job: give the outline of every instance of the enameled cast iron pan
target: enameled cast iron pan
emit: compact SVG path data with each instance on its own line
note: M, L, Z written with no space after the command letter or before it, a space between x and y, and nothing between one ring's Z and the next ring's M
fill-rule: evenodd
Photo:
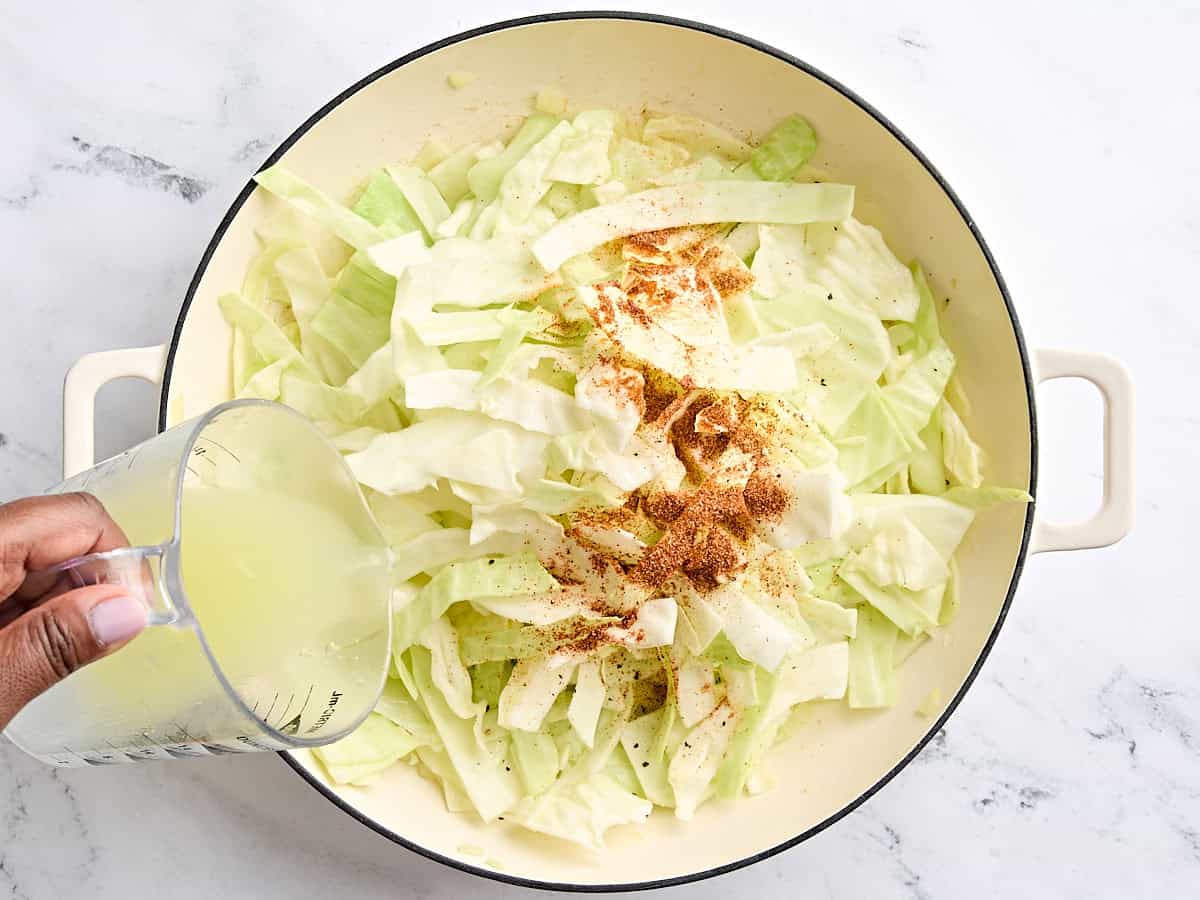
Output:
M576 109L594 106L686 112L756 136L790 113L799 112L813 122L821 138L818 162L857 188L857 216L880 227L901 259L920 258L940 296L951 296L944 323L973 409L968 425L990 458L991 482L1037 489L1037 451L1034 385L1047 378L1079 375L1096 383L1106 400L1105 503L1096 518L1064 527L1038 521L1033 506L1010 505L981 514L959 553L965 603L946 640L931 641L905 665L898 708L880 713L853 712L838 703L819 707L801 731L776 749L768 762L777 784L761 796L730 804L710 804L686 825L659 811L644 828L612 832L609 852L601 857L500 824L487 826L445 810L438 787L401 765L370 790L333 786L306 751L284 756L306 781L350 815L400 844L463 870L525 885L581 890L645 888L694 880L749 864L806 839L856 808L898 772L938 730L969 687L997 636L1028 553L1099 546L1119 540L1130 527L1132 504L1132 386L1121 364L1097 355L1027 350L1004 282L971 218L930 163L890 122L850 91L799 60L758 42L698 23L622 13L574 13L505 22L452 37L403 57L350 87L301 125L263 165L280 161L336 197L347 193L375 168L410 157L435 133L452 145L502 135L529 111L532 93L551 84L564 91ZM80 361L67 380L65 458L69 471L92 463L92 400L101 383L134 374L161 383L160 429L230 397L230 332L218 311L217 296L238 286L257 247L254 230L272 203L247 183L202 256L169 346L97 354ZM912 709L937 686L946 702L932 719L915 716ZM447 72L474 71L478 80L462 91L448 88Z

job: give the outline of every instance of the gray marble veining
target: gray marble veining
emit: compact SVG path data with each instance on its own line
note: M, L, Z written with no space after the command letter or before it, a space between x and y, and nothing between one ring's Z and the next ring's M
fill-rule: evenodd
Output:
M1161 2L1144 12L1116 2L891 5L860 0L803 9L774 1L733 9L714 0L652 5L768 39L837 76L885 111L934 159L972 211L1000 261L1031 343L1107 351L1123 357L1139 378L1139 528L1110 551L1032 559L1006 626L980 678L946 728L902 775L855 814L799 848L742 872L687 889L695 897L1022 898L1195 896L1200 879L1200 686L1189 545L1198 507L1192 468L1200 421L1190 402L1200 331L1194 284L1200 258L1200 156L1194 63L1200 20L1187 2ZM85 352L164 341L203 245L233 196L280 138L353 79L417 46L462 28L554 5L468 2L416 14L380 0L331 5L228 1L167 7L116 0L63 10L36 4L5 10L0 47L0 500L35 492L56 480L60 449L60 386L66 366ZM511 898L524 892L476 880L418 858L351 822L270 757L78 772L49 770L4 744L0 748L0 896L30 898L161 896ZM1090 394L1056 386L1045 396L1042 506L1053 513L1083 513L1099 492L1098 406ZM153 392L115 389L100 400L100 447L114 451L151 432Z

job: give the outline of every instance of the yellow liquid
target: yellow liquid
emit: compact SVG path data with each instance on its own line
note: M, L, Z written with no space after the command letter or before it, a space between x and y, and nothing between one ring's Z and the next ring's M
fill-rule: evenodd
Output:
M201 485L185 489L181 538L183 582L188 603L225 677L257 718L293 737L318 739L345 729L372 704L386 670L389 581L385 551L372 534L363 534L337 513L291 496L248 488L215 488ZM204 655L194 626L151 627L118 653L80 671L46 694L14 723L13 735L21 745L43 755L60 752L95 757L94 750L163 758L165 745L204 745L211 749L257 749L271 744L225 695ZM108 499L108 507L134 545L162 540L164 523L143 513L162 507L133 497L122 503Z

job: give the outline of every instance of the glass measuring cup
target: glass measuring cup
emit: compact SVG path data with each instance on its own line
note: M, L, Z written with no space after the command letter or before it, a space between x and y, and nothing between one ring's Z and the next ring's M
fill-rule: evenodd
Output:
M390 645L391 553L341 455L307 419L285 406L261 400L227 402L48 490L47 494L86 490L99 498L128 536L131 547L69 561L50 572L74 585L121 582L146 605L150 627L117 653L81 669L32 702L13 719L5 732L21 749L52 765L78 767L304 747L330 743L355 729L375 706L386 678Z

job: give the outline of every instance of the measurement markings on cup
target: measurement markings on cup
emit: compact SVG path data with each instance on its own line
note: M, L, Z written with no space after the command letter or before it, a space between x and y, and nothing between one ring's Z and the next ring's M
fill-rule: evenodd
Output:
M319 730L326 725L335 713L337 704L344 695L340 692L335 690L331 692L330 696L325 709L318 717L313 725L306 729L306 733L311 734Z

